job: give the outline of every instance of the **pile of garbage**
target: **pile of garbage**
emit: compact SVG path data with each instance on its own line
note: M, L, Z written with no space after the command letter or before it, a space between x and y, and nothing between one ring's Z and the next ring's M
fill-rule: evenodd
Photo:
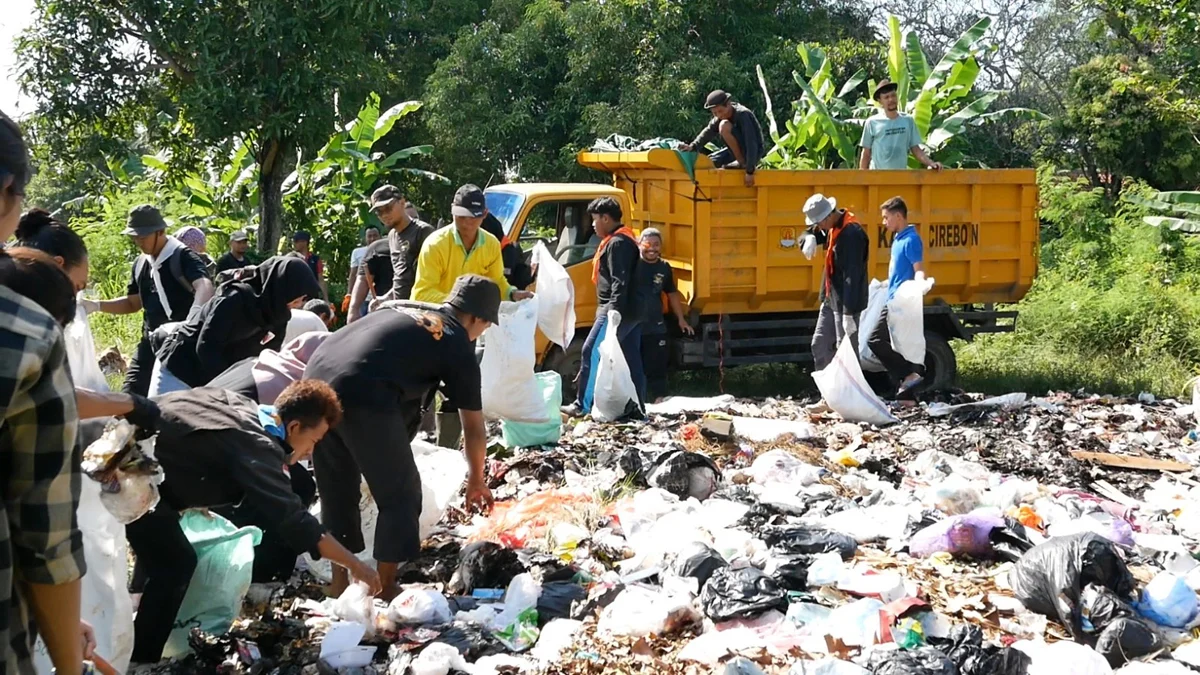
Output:
M163 672L443 675L450 673L776 673L836 675L1162 675L1200 671L1200 602L1200 485L1195 410L1179 402L1060 394L1034 399L1022 394L990 399L961 395L890 409L899 422L883 428L847 423L829 409L792 400L672 399L651 407L647 424L601 425L586 420L564 429L557 445L540 448L493 448L489 469L497 505L492 514L470 517L453 505L427 539L420 558L401 568L402 592L388 604L372 598L357 584L339 598L325 598L307 571L283 586L251 588L244 614L224 636L191 631L192 654Z

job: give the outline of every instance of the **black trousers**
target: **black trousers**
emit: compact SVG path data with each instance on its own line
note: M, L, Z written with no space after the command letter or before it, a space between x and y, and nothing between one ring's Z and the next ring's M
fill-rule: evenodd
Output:
M131 661L139 663L155 663L161 660L163 649L173 629L181 605L197 565L197 558L179 523L179 513L161 500L157 507L136 521L126 526L126 535L144 577L143 593L135 621L135 638Z
M365 478L379 511L373 550L374 558L380 562L399 563L415 558L420 549L419 520L422 508L421 482L409 441L420 422L420 401L389 404L367 404L344 402L344 420L317 444L313 457L317 485L322 503L321 518L328 531L353 553L361 553L365 548L361 527L360 500L360 481Z
M128 364L122 388L124 393L146 396L149 392L153 368L156 358L148 336L144 333L134 353Z
M882 313L879 321L868 340L868 346L886 369L890 377L898 383L901 382L911 374L919 372L923 365L911 363L893 349L887 318L887 309L885 308Z
M667 395L667 377L669 357L667 343L667 333L643 334L641 340L642 360L644 373L646 381L646 403L652 402Z
M259 545L255 547L252 579L253 583L265 583L275 581L285 581L290 578L295 568L296 560L304 551L298 550L289 545L276 529L271 527L263 515L247 503L224 507L214 510L238 527L255 526L260 528L263 534ZM306 509L316 500L316 484L310 472L300 464L289 466L292 490L301 500Z

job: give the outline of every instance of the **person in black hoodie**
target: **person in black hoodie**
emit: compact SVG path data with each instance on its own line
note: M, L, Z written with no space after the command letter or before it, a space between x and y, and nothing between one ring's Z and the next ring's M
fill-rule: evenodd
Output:
M216 295L195 315L168 335L156 352L161 363L156 369L151 395L159 395L184 388L203 386L237 362L257 355L265 349L278 350L282 345L292 308L299 308L307 298L321 297L321 289L309 266L303 260L293 257L274 257L255 267L236 271L234 279L221 285Z
M592 201L588 207L596 233L602 238L593 260L593 281L597 288L598 307L595 321L584 343L574 402L562 408L562 413L576 418L591 412L593 396L594 376L599 356L598 346L606 334L609 310L616 310L622 319L618 329L618 338L639 396L639 403L644 403L645 380L641 360L641 322L642 314L638 289L634 288L635 274L640 258L639 247L633 231L622 223L622 211L619 203L611 197L602 197Z
M869 248L867 235L853 213L836 208L837 200L817 194L806 200L804 211L811 235L825 246L824 271L819 296L821 303L811 345L815 370L822 370L832 362L843 339L849 335L857 353L859 315L866 307L868 299L867 262Z

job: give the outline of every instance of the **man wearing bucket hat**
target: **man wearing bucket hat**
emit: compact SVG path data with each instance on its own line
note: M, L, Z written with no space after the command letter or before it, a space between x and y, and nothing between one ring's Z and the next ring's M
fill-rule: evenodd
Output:
M441 305L404 301L391 302L327 338L308 361L304 377L328 382L342 401L345 421L325 436L317 446L313 459L322 506L322 521L339 541L356 554L364 550L360 518L360 480L365 478L379 509L373 553L386 597L394 596L397 565L416 556L420 548L419 522L422 500L421 482L409 443L418 430L423 406L440 382L448 397L457 403L469 468L466 492L467 505L487 509L492 499L485 480L486 435L481 402L481 378L472 343L497 320L501 297L497 283L484 277L472 274L460 276ZM333 592L340 594L348 582L345 571L335 568Z
M868 296L867 273L868 239L865 231L852 213L838 208L836 200L818 193L809 198L804 205L806 221L812 235L825 246L824 270L819 296L821 303L817 322L811 344L815 370L822 370L831 363L842 340L848 335L856 345L859 314L866 308Z
M688 151L701 151L707 143L720 139L724 141L726 146L708 156L717 168L741 169L745 171L744 184L748 187L754 185L755 170L764 153L764 141L760 123L750 109L734 101L732 95L723 90L715 90L708 95L704 107L714 116L705 128L690 144L685 144L682 149Z
M930 159L920 146L922 139L914 119L910 116L899 111L897 84L885 79L876 88L874 99L883 111L868 119L864 126L860 146L862 150L859 169L903 170L908 168L908 156L910 152L923 166L940 171L943 165Z

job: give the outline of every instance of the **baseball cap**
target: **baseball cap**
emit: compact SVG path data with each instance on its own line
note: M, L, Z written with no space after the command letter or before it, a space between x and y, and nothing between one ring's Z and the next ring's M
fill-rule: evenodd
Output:
M837 202L835 198L828 198L819 193L810 197L806 202L803 208L808 226L813 226L818 224L832 213L836 207Z
M488 321L493 324L499 323L498 311L501 303L500 290L497 284L488 278L474 274L465 274L457 278L455 284L445 302L449 306L481 319Z
M248 241L249 238L247 232L244 230L237 230L232 233L229 240L235 242Z
M485 216L486 206L486 201L484 193L479 187L473 184L467 184L460 187L456 192L453 199L451 213L455 216L473 217L477 218Z
M877 86L872 98L877 101L882 95L898 89L898 84L887 79L883 79Z
M311 241L311 236L309 232L304 230L297 230L292 236L292 241Z
M126 235L142 237L167 229L167 223L157 208L147 203L133 208L129 214L126 228L122 233Z
M713 91L707 96L704 109L709 110L717 106L726 104L731 99L731 95L726 91L718 89Z
M400 189L393 185L384 185L372 192L370 210L374 212L404 197Z

